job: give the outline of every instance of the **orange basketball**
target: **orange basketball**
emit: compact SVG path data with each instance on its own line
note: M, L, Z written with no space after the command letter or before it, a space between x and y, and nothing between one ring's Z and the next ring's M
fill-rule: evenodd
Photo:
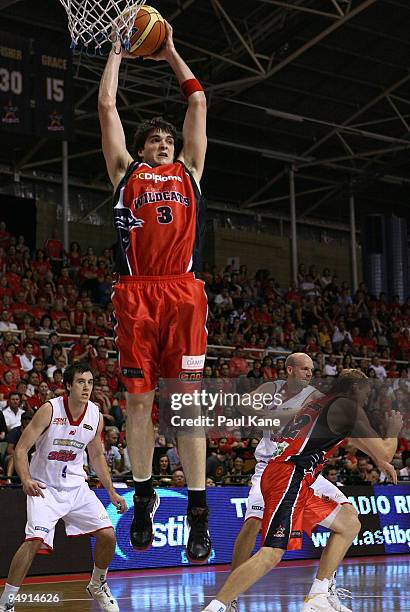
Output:
M130 48L127 52L136 57L139 56L145 56L154 54L162 45L166 37L166 27L164 19L156 9L149 6L145 5L138 11L130 37Z

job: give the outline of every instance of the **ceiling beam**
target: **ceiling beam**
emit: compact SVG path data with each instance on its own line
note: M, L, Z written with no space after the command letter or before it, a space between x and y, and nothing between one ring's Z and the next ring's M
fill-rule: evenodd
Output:
M0 0L0 10L6 9L7 8L21 1L22 0Z
M340 14L331 13L324 11L319 10L310 8L303 5L289 4L291 3L280 0L257 0L260 2L273 5L289 10L293 10L325 17L333 19L340 19Z
M214 91L224 89L234 88L246 84L250 85L255 84L259 81L263 81L270 78L314 46L342 26L377 2L379 0L365 0L353 10L319 33L281 61L273 66L269 71L259 77L256 76L238 80L228 81L211 86L209 90Z
M219 0L212 0L212 1L228 23L248 53L251 58L259 69L260 74L265 74L265 70L259 60L256 56L255 53L244 37L238 29L233 21L223 7Z

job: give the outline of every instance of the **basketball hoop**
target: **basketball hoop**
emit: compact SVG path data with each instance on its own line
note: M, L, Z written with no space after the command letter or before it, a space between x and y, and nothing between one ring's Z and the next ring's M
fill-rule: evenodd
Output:
M83 46L87 49L91 45L98 53L104 43L114 44L120 40L122 48L127 49L129 45L129 40L136 16L140 7L144 4L146 0L60 0L68 16L68 26L72 40L72 48L79 48Z

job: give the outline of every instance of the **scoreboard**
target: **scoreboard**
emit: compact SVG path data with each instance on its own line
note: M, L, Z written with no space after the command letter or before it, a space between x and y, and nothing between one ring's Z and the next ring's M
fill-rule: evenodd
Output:
M11 133L35 136L69 139L73 126L72 83L72 60L69 52L44 43L5 32L0 32L0 130Z

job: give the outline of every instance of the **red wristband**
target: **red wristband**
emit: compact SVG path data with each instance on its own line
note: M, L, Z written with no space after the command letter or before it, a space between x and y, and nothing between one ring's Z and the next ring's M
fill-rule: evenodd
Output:
M194 79L189 79L185 81L181 84L181 89L183 96L187 99L194 93L199 91L203 91L203 89L201 85L197 79L193 78Z

